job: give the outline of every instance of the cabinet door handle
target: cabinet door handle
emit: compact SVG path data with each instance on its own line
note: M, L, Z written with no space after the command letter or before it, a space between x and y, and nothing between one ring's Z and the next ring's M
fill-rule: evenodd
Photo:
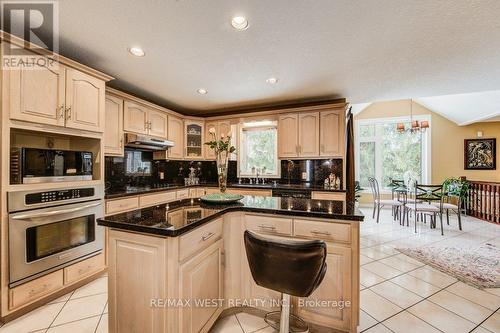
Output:
M327 236L331 236L331 233L326 231L311 230L311 233L314 234Z
M262 224L258 226L262 229L275 231L276 229L276 227L275 226L271 226Z
M150 120L148 123L148 128L151 129L152 129L152 123Z
M211 232L207 234L203 236L202 237L202 241L206 241L215 235L215 234Z
M56 109L56 116L61 119L64 119L65 113L65 109L64 105L62 105Z
M119 148L123 148L123 138L120 139Z
M66 111L66 120L70 120L72 116L71 110L72 108L71 106L67 108Z

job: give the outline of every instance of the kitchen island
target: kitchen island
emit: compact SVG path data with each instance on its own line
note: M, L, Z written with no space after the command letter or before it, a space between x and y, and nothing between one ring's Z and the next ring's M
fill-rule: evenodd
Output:
M262 314L266 311L279 309L279 293L257 286L252 279L246 258L243 242L243 232L248 229L274 237L302 239L321 239L327 242L328 254L327 258L328 270L323 283L307 300L293 298L293 311L307 321L324 329L333 329L355 333L359 318L359 223L364 218L357 208L342 201L335 201L273 197L245 196L240 202L228 205L212 205L202 203L199 199L186 199L110 216L97 220L99 224L108 227L109 265L109 332L208 332L218 318L232 311L245 311L251 308Z

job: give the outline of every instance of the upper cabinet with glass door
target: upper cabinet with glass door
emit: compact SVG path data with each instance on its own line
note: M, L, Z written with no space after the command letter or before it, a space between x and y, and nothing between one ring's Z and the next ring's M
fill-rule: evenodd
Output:
M97 132L103 132L105 123L105 81L75 69L59 64L54 65L54 62L45 62L39 61L40 65L26 67L22 66L7 71L8 79L10 107L10 119L32 122L41 124L52 125Z
M203 159L204 145L205 141L204 128L204 122L202 121L184 120L184 134L185 132L184 141L185 149L184 154L185 159Z

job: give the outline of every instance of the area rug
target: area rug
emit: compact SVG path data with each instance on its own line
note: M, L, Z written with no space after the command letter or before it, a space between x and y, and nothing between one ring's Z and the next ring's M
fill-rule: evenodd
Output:
M500 248L490 244L485 244L479 247L471 248L464 247L464 248L454 246L446 247L433 246L414 248L395 248L400 252L432 267L442 272L450 275L465 283L481 289L486 288L500 288Z

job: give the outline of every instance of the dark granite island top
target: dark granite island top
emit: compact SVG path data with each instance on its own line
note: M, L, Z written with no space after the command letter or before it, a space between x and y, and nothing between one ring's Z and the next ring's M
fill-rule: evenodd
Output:
M101 218L97 220L98 224L106 227L172 237L179 236L228 212L239 211L316 218L355 221L362 221L364 217L358 208L343 201L318 200L299 198L266 197L258 196L245 196L242 200L233 204L221 205L207 204L198 199L188 199L176 201L169 203L140 209Z

